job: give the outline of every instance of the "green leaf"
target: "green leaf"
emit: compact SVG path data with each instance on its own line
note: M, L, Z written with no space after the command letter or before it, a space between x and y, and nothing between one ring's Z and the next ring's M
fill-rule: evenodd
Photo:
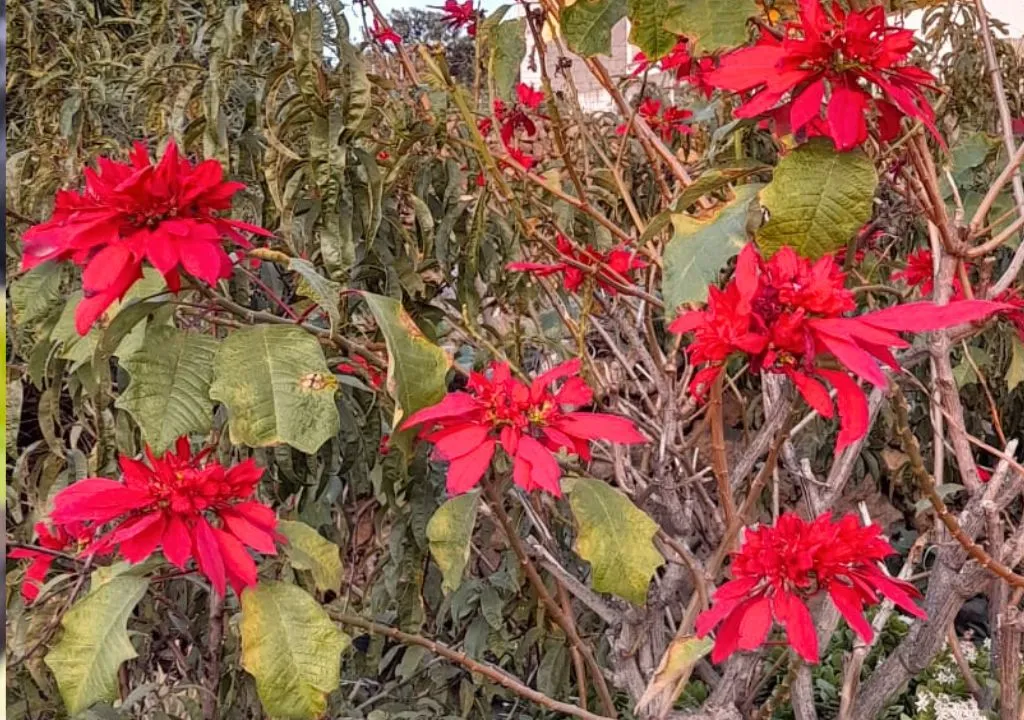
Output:
M233 443L259 447L286 443L308 454L313 454L341 428L334 396L337 383L327 367L321 347L315 338L297 327L263 325L236 331L223 340L214 361L214 376L209 397L224 404L229 412L230 437Z
M704 219L680 213L671 216L675 231L664 252L663 292L667 316L671 317L680 304L688 302L704 302L707 297L707 287L717 281L720 272L730 258L737 254L747 242L750 211L758 208L754 199L762 186L757 183L736 188L736 197L710 218Z
M46 317L52 308L56 307L62 298L60 290L62 275L62 265L56 262L47 262L34 268L12 281L10 289L10 295L14 322L19 325L31 324Z
M263 582L242 592L240 629L242 649L241 666L255 678L258 693L264 709L270 717L300 720L318 718L326 712L326 696L339 686L340 654L351 644L351 639L336 627L322 608L308 593L293 585L277 582Z
M502 21L494 27L490 37L490 49L488 71L494 82L497 95L502 99L511 100L514 87L519 77L520 67L526 53L525 35L526 31L525 18Z
M582 56L611 55L612 29L626 14L626 0L579 0L562 11L560 23L563 36L572 51Z
M758 233L758 244L767 256L784 246L791 246L802 256L813 258L841 249L871 216L873 197L879 180L872 161L860 150L837 154L829 140L815 139L793 150L779 162L772 181L761 194L762 205L770 212L770 218Z
M316 530L305 523L282 520L278 522L278 530L289 540L285 547L291 566L296 569L311 571L317 589L323 592L329 590L340 593L343 577L343 571L340 548L334 543L321 536Z
M649 61L654 62L668 53L676 44L678 40L677 36L665 28L665 24L673 15L672 0L628 0L627 11L631 27L629 41L643 52Z
M394 422L396 428L402 418L440 401L446 393L446 375L452 361L446 352L426 338L399 302L390 298L366 292L362 293L385 338L389 356L387 383L388 390L396 400L396 415Z
M443 589L447 592L452 592L459 588L470 554L470 544L479 506L479 492L475 491L451 498L437 509L428 522L426 531L431 553L443 573Z
M656 569L665 562L651 540L658 531L658 525L620 492L599 479L582 478L570 478L566 483L569 500L578 528L574 549L579 556L592 565L592 584L596 591L613 593L639 606L645 603L649 583Z
M748 40L747 24L750 17L758 13L760 9L752 0L729 0L725 3L720 0L672 0L671 15L663 26L668 30L678 35L686 35L692 44L693 54L710 53L744 44Z
M1011 336L1012 348L1012 353L1010 361L1005 377L1009 391L1013 391L1017 386L1024 382L1024 342L1015 334Z
M771 168L760 163L753 162L748 164L715 168L711 168L704 172L691 185L687 186L676 200L674 206L675 211L682 212L697 203L700 198L735 181L746 177L754 173Z
M45 657L45 662L53 672L68 713L75 716L96 702L116 699L118 695L118 669L122 662L138 656L127 633L127 621L134 608L146 592L148 580L123 574L96 587L67 612L61 622L64 630L61 638Z
M336 329L342 320L339 307L342 285L320 274L314 265L308 261L300 258L289 258L289 269L297 273L302 278L297 288L297 293L312 300L327 313L332 331Z
M145 341L135 353L120 362L131 377L129 385L115 403L116 407L127 411L139 426L144 440L158 455L170 448L178 437L192 433L206 433L211 427L213 406L209 393L217 344L214 338L183 332L167 326L155 326L146 331Z

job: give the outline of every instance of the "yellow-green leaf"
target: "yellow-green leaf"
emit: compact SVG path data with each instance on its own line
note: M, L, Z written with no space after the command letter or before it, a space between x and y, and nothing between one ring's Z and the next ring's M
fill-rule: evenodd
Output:
M135 353L120 362L131 377L129 385L117 400L116 406L128 412L140 427L143 438L157 454L169 449L180 435L206 432L211 428L213 407L209 394L217 343L213 338L184 332L168 326L154 326L145 333L145 341Z
M289 540L285 548L291 565L295 569L311 571L317 590L340 592L343 576L340 548L334 543L324 538L313 528L303 522L287 521L283 520L278 522L278 530Z
M254 677L263 708L271 717L304 720L318 718L326 711L326 696L339 685L340 655L351 644L351 639L337 628L314 598L297 586L278 582L266 582L244 590L241 600L242 609L240 628L242 649L241 666Z
M122 662L138 656L127 633L127 621L134 608L146 592L148 580L123 574L113 578L95 588L68 611L62 619L63 633L61 638L45 657L45 662L53 672L68 713L74 715L86 709L96 702L116 699L118 692L118 669Z
M396 400L396 427L402 417L406 417L420 409L438 403L446 392L446 375L452 361L446 352L426 338L399 302L394 299L370 293L362 293L384 336L389 356L387 383L388 390Z
M561 13L561 33L572 51L582 56L611 55L612 29L626 14L626 0L579 0L566 8Z
M656 569L664 563L664 559L655 547L652 540L658 529L657 524L620 492L602 481L591 478L569 478L565 483L578 531L574 547L578 555L591 564L593 587L598 591L612 593L640 606L645 603L649 583Z
M1020 384L1024 381L1024 342L1016 334L1011 337L1012 343L1012 353L1008 369L1005 377L1007 382L1008 390L1012 391Z
M664 27L672 14L672 3L668 0L628 0L627 12L631 27L629 41L643 52L649 61L656 61L672 50L678 40L677 36Z
M470 555L470 544L478 510L479 492L475 491L452 498L443 504L432 516L428 522L426 531L431 553L443 574L443 587L446 592L453 592L460 586L465 568Z
M688 681L694 665L712 649L714 642L709 638L699 638L692 636L685 636L673 640L665 652L654 675L638 702L634 712L641 714L645 709L649 709L648 716L663 717L671 710Z
M679 35L685 35L693 45L694 53L712 53L744 44L748 37L747 24L750 17L758 13L759 9L753 0L729 0L725 3L720 0L673 0L671 7L671 14L663 26L668 30Z
M224 404L229 412L230 437L233 443L258 447L286 443L308 454L314 453L340 430L340 421L335 401L336 380L327 367L321 347L313 336L296 327L262 325L233 332L222 342L214 361L214 376L209 397Z
M871 216L873 198L878 182L875 166L862 150L837 153L830 141L818 138L796 148L778 162L772 182L761 192L761 202L771 216L757 234L758 244L767 256L784 246L791 246L802 256L813 258L841 249Z
M752 184L736 188L736 197L709 218L698 218L682 213L672 214L671 219L675 231L664 252L663 292L667 315L671 317L680 304L688 302L705 302L708 285L716 282L721 271L728 261L741 250L748 240L748 229L753 219L759 219L759 207L753 201L761 185Z

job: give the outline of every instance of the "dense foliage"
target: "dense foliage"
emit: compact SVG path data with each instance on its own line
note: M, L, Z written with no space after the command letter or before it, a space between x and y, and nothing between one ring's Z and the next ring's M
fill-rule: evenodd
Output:
M919 33L901 27L913 4L660 0L544 0L484 13L470 0L385 16L368 0L353 30L341 3L18 0L9 7L7 215L8 708L13 717L289 717L873 718L1022 717L1024 646L1024 288L1023 63L1014 46L993 36L982 2L926 2ZM613 27L627 16L638 54L621 78L607 71ZM600 87L610 111L583 111L578 86L585 74Z

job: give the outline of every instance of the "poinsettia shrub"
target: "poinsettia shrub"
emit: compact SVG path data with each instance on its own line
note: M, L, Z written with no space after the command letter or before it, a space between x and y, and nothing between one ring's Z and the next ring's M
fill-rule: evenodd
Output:
M203 7L46 1L10 5L8 116L7 646L9 707L14 717L621 717L922 718L1019 716L1023 531L1024 327L1021 61L975 5L926 3L919 31L907 30L911 3L543 1L485 11L469 0L389 19L373 5L206 2ZM626 18L632 58L611 70L613 27Z

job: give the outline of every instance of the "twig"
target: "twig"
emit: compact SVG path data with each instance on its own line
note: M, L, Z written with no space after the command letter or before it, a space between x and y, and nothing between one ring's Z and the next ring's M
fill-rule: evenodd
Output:
M719 500L722 505L727 525L731 525L736 518L736 509L729 480L728 466L725 445L723 418L723 385L725 374L724 370L718 374L711 388L708 409L708 414L711 438L712 465L718 488Z
M904 450L910 458L911 469L922 491L931 503L937 515L950 533L970 556L983 568L1016 587L1024 587L1024 577L1018 575L1010 568L997 561L969 537L960 526L956 518L951 514L942 498L938 493L932 476L925 467L918 442L910 427L907 401L898 385L893 382L892 387L893 407L897 422L897 431L901 437Z
M947 633L947 641L952 655L963 677L968 690L981 706L986 705L986 699L982 689L964 656L959 644L954 625L950 624Z
M477 674L481 675L524 698L552 711L587 720L610 720L608 717L596 714L573 705L555 700L546 695L527 686L516 678L493 664L474 660L464 654L438 642L419 635L407 633L392 627L377 624L360 616L344 613L327 605L326 609L331 618L343 624L360 628L369 632L385 636L404 644L422 647Z
M206 720L215 720L218 714L220 673L220 665L224 626L224 597L211 589L209 600L209 634L207 640L207 664L205 676L205 685L209 689L209 693L203 695L203 715Z
M530 558L517 532L504 508L502 497L494 482L485 482L484 486L489 502L490 509L501 525L509 543L547 612L566 635L572 645L576 647L584 658L605 711L608 715L615 716L615 707L601 669L593 653L576 631L575 626L564 614L561 608L551 595Z

